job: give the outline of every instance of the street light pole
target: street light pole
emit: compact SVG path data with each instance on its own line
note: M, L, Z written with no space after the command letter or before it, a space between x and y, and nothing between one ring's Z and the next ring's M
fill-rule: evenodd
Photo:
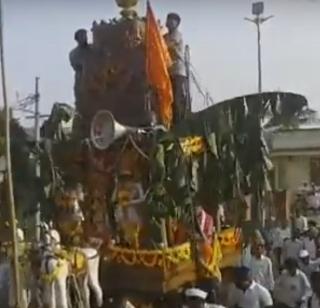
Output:
M261 25L267 21L275 16L271 15L267 17L262 17L263 12L264 8L263 2L257 2L252 4L252 12L255 17L254 19L246 18L245 19L245 20L255 24L257 28L257 36L258 66L258 93L262 93L262 65L261 44Z
M262 74L261 51L261 37L260 22L257 22L257 37L258 43L257 41L258 51L258 92L261 93L262 93Z

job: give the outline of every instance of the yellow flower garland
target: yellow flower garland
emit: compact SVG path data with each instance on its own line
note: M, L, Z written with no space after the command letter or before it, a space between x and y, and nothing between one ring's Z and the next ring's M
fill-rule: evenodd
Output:
M165 250L136 250L123 248L114 246L110 248L109 255L111 260L119 264L124 264L128 266L143 266L149 268L168 268L175 266L191 259L191 247L189 243L186 243L177 247L164 249ZM218 236L220 237L215 237L212 246L212 256L210 260L201 262L202 263L203 275L206 277L210 277L214 276L220 279L220 267L223 257L224 249L231 247L235 247L234 244L238 244L239 238L235 229L230 229ZM227 246L221 245L219 240L227 244ZM233 234L235 238L228 237Z
M160 250L134 250L126 249L118 247L110 247L110 257L114 262L127 264L127 266L142 265L149 268L162 267L166 264L171 265L175 265L187 260L191 259L191 253L190 245L189 243L173 248L169 248L164 251Z
M59 260L57 265L53 272L48 274L42 274L41 276L41 280L44 282L48 283L52 283L59 278L59 277L63 272L64 268L63 265L62 260Z
M204 152L206 148L204 140L202 137L197 136L195 137L189 137L180 139L180 144L183 151L186 155L190 156L195 154L199 154Z

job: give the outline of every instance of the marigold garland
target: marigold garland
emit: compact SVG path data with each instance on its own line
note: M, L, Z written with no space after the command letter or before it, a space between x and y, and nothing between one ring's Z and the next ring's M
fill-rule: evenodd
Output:
M191 259L191 255L190 244L187 243L178 247L173 248L169 248L164 251L160 250L154 250L150 251L146 250L134 250L126 249L118 247L111 247L109 253L112 261L119 263L123 263L129 266L140 265L150 268L159 267L163 267L165 263L169 265L174 265L178 264L183 261Z
M206 147L204 140L202 137L197 136L195 137L189 137L180 139L180 144L183 151L185 155L189 156L203 153L205 151Z

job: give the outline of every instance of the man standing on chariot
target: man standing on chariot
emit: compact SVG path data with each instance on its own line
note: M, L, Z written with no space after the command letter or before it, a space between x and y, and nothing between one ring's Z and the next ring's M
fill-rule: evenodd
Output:
M84 29L80 29L75 32L74 38L78 45L77 47L76 47L70 52L69 57L70 63L73 69L74 69L75 74L74 95L75 93L76 103L79 98L80 86L80 84L86 59L91 51L91 46L88 42L87 31Z
M170 74L173 90L174 99L173 110L173 119L174 123L177 123L185 118L190 110L189 106L187 106L187 77L185 61L184 52L184 46L182 34L179 30L179 26L181 22L181 19L179 15L175 13L170 13L167 17L166 25L168 32L164 37L168 47L173 63L170 69Z

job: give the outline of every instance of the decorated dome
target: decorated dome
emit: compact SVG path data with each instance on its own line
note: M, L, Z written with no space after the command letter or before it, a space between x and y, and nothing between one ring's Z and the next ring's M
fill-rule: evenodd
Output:
M138 0L116 0L117 5L122 8L124 9L128 9L132 8L138 4Z
M121 14L124 18L129 19L137 17L137 13L135 9L135 6L138 4L139 0L116 0L117 5L124 10L121 11Z

